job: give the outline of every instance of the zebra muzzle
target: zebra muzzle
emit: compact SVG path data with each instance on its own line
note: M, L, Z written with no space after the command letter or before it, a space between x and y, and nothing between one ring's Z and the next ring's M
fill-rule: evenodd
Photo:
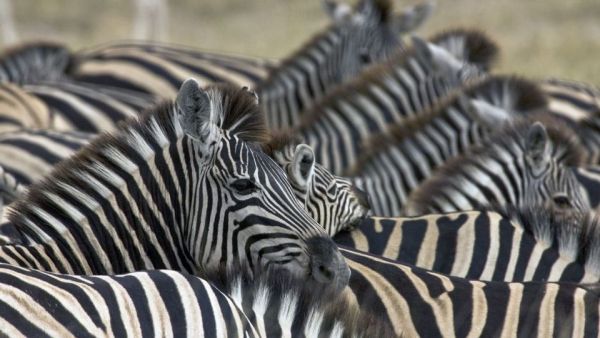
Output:
M313 280L319 284L328 284L334 287L336 291L341 291L348 284L350 276L350 270L346 262L333 241L328 237L315 236L307 241L310 258L310 272Z

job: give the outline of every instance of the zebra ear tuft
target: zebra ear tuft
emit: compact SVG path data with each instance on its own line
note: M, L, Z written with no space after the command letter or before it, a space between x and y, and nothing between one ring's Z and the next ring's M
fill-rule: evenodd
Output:
M493 105L484 100L478 99L466 99L466 97L462 96L466 100L468 100L469 108L467 110L473 119L485 126L489 128L496 128L504 125L511 122L512 118L511 114L507 111L503 109Z
M544 125L539 122L535 122L528 130L525 142L525 152L528 163L536 173L544 170L550 158L550 150L548 133Z
M306 188L314 172L315 160L314 152L311 147L305 144L301 144L296 147L292 164L292 173L297 184L301 185Z
M393 18L394 30L396 33L403 34L415 30L425 22L429 17L433 11L435 7L435 2L431 0L413 6L406 9Z
M323 0L322 2L324 10L329 16L332 20L337 21L343 20L351 15L352 9L350 5L343 3L339 3L333 0Z
M180 123L184 131L187 135L196 139L203 140L207 137L210 131L209 124L211 121L211 103L208 94L200 88L198 82L193 79L187 79L182 85L177 95L176 104L179 114Z

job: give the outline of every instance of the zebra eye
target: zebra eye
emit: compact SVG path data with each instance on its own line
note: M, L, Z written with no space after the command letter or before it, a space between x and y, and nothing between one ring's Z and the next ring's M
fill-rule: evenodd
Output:
M250 194L257 191L259 189L256 185L252 180L248 179L238 179L231 183L231 187L236 190L239 194L244 195Z
M572 205L569 198L567 196L563 195L558 195L553 197L553 201L556 206L562 209L564 209L572 207Z

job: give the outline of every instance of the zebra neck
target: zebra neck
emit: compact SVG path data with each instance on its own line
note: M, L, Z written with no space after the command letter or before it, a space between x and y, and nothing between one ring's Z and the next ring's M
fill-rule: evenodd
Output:
M186 189L183 180L190 169L186 167L181 131L176 127L169 131L158 128L148 128L137 126L109 140L101 140L87 147L41 184L33 187L28 197L18 203L9 219L29 239L30 245L17 248L4 246L0 260L10 261L4 253L16 250L29 252L25 256L39 257L44 263L24 264L30 267L48 269L61 273L94 274L110 274L152 269L174 269L182 271L194 271L182 244L181 231L182 220L186 212L184 204ZM148 124L156 124L155 118L149 118Z
M280 64L278 68L274 69L266 80L257 88L261 101L261 105L266 114L268 123L270 128L290 127L298 124L302 116L302 112L306 110L327 93L333 87L338 84L339 80L332 77L327 68L335 55L332 55L337 45L341 43L341 38L337 31L331 31L319 36L298 52Z

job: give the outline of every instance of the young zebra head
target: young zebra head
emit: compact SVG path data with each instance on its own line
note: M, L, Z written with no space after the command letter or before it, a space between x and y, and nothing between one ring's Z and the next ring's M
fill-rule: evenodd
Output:
M572 131L561 126L559 122L546 116L534 115L516 122L510 123L496 132L483 145L472 147L467 154L456 157L438 170L432 177L411 194L405 206L404 215L414 216L434 212L445 212L469 210L484 206L501 207L511 204L518 207L533 206L551 206L556 213L567 213L575 211L587 212L591 207L575 174L574 168L582 164L583 158L583 149L577 141Z
M285 171L297 197L312 217L323 226L329 235L333 236L341 231L350 229L358 225L366 216L370 208L367 194L355 187L349 179L334 175L325 168L316 162L312 148L280 133L280 135L273 136L272 140L265 146L265 150Z
M368 65L385 60L395 53L403 45L399 35L413 30L424 22L430 14L433 8L433 2L428 2L409 8L398 14L393 14L393 6L391 0L360 0L353 9L347 4L341 3L331 0L323 0L325 10L334 21L330 34L338 34L337 45L329 46L335 51L328 60L329 76L337 82L342 82L355 76Z
M257 142L266 141L268 134L263 116L258 108L258 99L255 94L244 89L236 90L226 87L212 87L202 91L195 80L187 80L182 86L176 100L182 129L186 136L181 145L186 157L198 164L186 169L196 182L187 197L187 201L199 209L187 215L187 237L190 251L195 260L206 266L215 266L220 263L229 263L233 260L240 262L246 261L252 269L272 265L282 266L300 275L311 275L315 280L325 283L333 282L341 287L345 286L349 277L349 270L333 242L322 229L306 212L295 196L282 169L268 156L259 149ZM212 229L211 224L220 224L221 229ZM203 233L198 233L200 223L204 225Z

